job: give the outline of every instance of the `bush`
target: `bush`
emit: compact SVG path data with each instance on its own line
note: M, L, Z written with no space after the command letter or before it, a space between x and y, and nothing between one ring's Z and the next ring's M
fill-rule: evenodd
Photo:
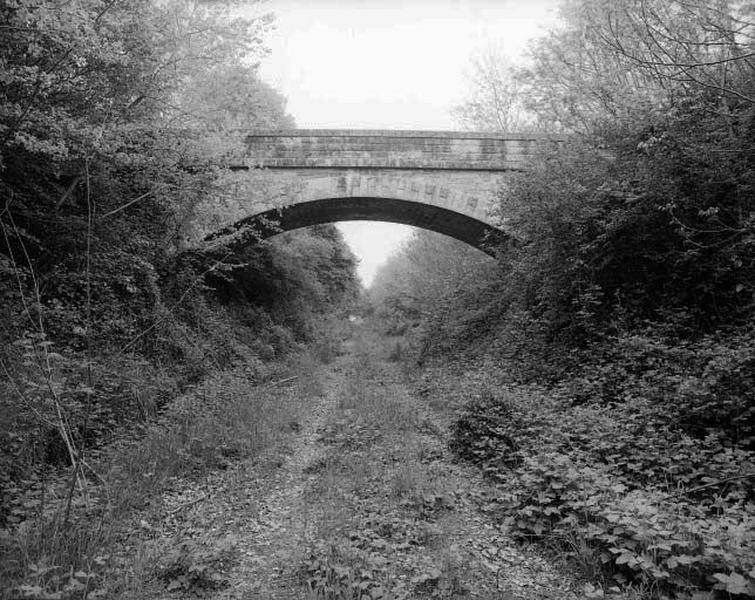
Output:
M666 591L689 592L699 589L723 590L732 594L755 596L755 527L755 512L742 501L741 494L733 493L720 500L720 508L712 513L684 496L664 493L652 488L631 490L605 465L594 467L574 460L565 454L546 452L525 458L521 465L508 474L504 492L499 501L507 516L506 521L515 535L546 539L564 549L567 555L595 569L597 565L604 576L621 584L631 582Z
M497 486L498 492L487 508L499 515L515 536L547 542L575 561L589 575L612 583L630 584L682 594L699 590L725 591L732 594L755 595L755 496L751 482L755 479L755 453L733 442L725 429L706 428L707 435L700 437L685 429L685 420L674 420L658 399L625 394L620 402L580 397L577 402L565 384L556 392L534 386L512 386L483 375L468 378L476 384L462 393L468 400L453 425L451 445L460 457L475 462Z
M730 442L746 448L755 449L755 332L747 331L733 335L708 335L695 340L673 340L659 335L657 330L649 329L615 336L581 354L582 369L575 375L563 381L559 386L562 393L573 398L576 403L595 401L605 404L630 402L638 398L654 404L658 420L664 420L701 439L713 431L725 436Z

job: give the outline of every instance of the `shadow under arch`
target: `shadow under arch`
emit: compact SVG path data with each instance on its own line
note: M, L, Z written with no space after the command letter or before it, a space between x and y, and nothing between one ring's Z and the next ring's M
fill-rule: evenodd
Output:
M393 198L373 197L341 197L321 199L292 204L288 206L265 211L248 217L207 237L207 241L231 234L243 228L247 230L233 245L253 244L256 239L265 239L284 232L313 225L356 220L381 221L409 225L447 235L470 245L494 257L497 247L508 240L508 236L501 230L479 220L461 213L433 205Z

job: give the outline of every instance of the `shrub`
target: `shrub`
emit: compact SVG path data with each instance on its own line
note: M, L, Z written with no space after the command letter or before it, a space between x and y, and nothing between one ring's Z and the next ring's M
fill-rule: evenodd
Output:
M576 401L562 387L559 393L531 386L496 388L493 381L481 377L477 383L481 390L466 390L473 395L454 422L451 445L459 456L480 465L486 475L497 484L498 493L487 508L498 514L516 536L550 543L583 567L588 574L614 583L632 583L667 592L685 593L700 589L755 596L755 507L752 482L755 477L755 453L732 443L725 431L708 428L706 437L697 437L685 430L683 422L672 420L657 400L626 396L622 402Z
M714 430L721 433L732 443L755 449L755 332L747 331L734 335L724 334L704 336L695 340L676 340L660 335L657 326L655 332L651 329L613 336L600 345L582 353L582 369L560 385L561 391L578 403L596 401L606 404L630 402L640 399L652 402L658 420L670 423L701 439Z

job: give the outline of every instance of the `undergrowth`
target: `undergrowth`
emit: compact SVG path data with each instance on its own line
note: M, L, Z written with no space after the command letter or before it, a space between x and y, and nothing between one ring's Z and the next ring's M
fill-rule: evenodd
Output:
M564 381L554 388L513 383L507 365L501 364L468 369L463 377L444 376L439 367L426 373L422 395L457 408L451 445L458 456L479 465L487 477L496 484L497 493L486 499L483 508L496 516L517 538L544 543L606 589L618 584L640 590L645 597L664 598L755 597L755 453L744 444L749 425L721 419L713 405L742 414L741 398L709 393L712 366L697 379L676 377L677 389L688 392L695 383L706 402L679 404L672 393L664 397L647 378L674 378L671 369L643 370L639 376L627 375L634 354L612 368L585 369L580 378ZM621 380L621 395L610 398L594 393L584 394L585 385L606 387L609 378L615 386ZM708 426L692 413L706 405Z
M422 422L412 401L385 365L393 359L390 344L370 334L356 333L356 355L345 364L345 385L340 390L335 416L319 433L319 442L325 445L325 454L306 469L305 473L317 475L305 490L305 501L314 518L314 536L298 560L298 575L304 597L325 600L374 600L404 597L446 599L457 598L468 594L470 585L466 559L450 541L455 525L443 519L452 512L457 498L446 475L432 469L437 456L421 435Z
M303 408L300 396L277 382L291 378L311 390L317 383L318 361L307 352L265 365L263 369L250 365L212 375L195 388L167 404L158 417L132 430L123 430L107 445L87 456L87 466L73 486L67 473L51 474L18 496L14 502L17 523L0 530L2 598L104 598L145 582L128 582L127 572L114 551L128 543L131 514L160 502L160 493L178 479L201 481L210 471L227 468L232 462L256 456L298 427ZM221 584L213 556L201 561L202 552L188 543L176 546L173 558L165 557L158 567L145 567L144 577L161 577L172 591L210 589ZM70 508L65 502L70 497Z

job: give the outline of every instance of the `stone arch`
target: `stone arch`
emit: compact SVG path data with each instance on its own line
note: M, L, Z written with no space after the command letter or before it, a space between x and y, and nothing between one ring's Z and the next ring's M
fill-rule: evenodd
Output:
M495 255L495 247L507 238L500 229L473 217L444 207L413 200L368 196L345 197L323 198L298 202L285 206L269 209L241 219L232 225L207 237L208 241L231 234L241 229L247 230L236 243L243 244L257 238L265 239L283 232L313 225L357 220L380 221L409 225L443 234L468 244L491 255Z

